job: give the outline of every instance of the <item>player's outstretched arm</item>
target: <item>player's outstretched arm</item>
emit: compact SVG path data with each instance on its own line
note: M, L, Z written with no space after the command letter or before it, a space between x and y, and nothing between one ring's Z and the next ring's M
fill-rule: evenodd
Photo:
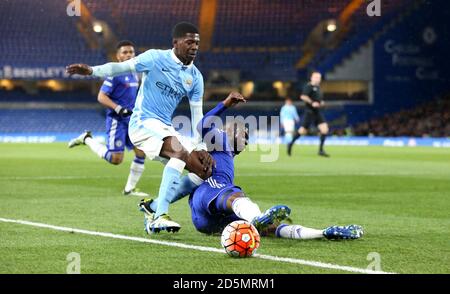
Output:
M202 139L212 128L217 119L226 109L238 104L242 102L246 102L246 100L241 94L236 92L231 92L229 96L206 114L205 115L197 126L198 132L202 135Z
M95 66L92 67L86 64L72 64L66 67L66 72L70 75L77 74L87 76L91 75L96 77L105 78L111 76L116 76L128 73L135 72L135 67L133 59L122 62L115 62L107 63L103 65Z

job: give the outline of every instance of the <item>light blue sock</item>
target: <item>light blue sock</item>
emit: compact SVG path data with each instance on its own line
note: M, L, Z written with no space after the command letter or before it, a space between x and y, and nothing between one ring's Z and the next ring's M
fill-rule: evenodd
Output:
M189 174L187 175L182 177L180 181L176 187L176 191L175 193L170 195L172 197L168 199L168 200L171 204L183 198L189 194L197 187L203 182L203 180L194 174ZM150 205L150 208L154 211L156 211L158 206L159 198L159 197L153 201Z
M185 166L185 162L175 158L171 158L167 164L164 169L159 191L159 196L157 200L157 206L156 210L155 217L156 218L163 214L167 214L169 210L170 200L174 198L177 191L177 187L179 186L181 174Z

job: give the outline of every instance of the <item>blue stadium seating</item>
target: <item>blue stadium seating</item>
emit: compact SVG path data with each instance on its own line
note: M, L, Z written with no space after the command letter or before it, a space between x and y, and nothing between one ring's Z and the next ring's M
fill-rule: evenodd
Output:
M157 47L167 48L171 46L171 30L174 24L181 21L188 21L195 24L198 24L200 5L201 1L195 0L157 0L145 1L141 0L129 1L112 0L108 1L104 0L85 0L86 5L96 18L106 21L113 27L121 39L129 39L140 46Z
M29 67L38 66L48 66L65 65L72 62L82 60L87 63L96 64L104 62L107 58L99 51L94 51L89 49L81 35L76 28L75 24L77 17L68 17L66 9L67 1L40 0L36 1L24 0L2 0L0 3L0 26L2 29L2 40L0 43L0 65L9 65Z
M38 94L32 95L28 94L22 90L15 90L11 91L0 91L0 103L6 103L29 102L47 102L70 103L96 103L96 97L89 93L90 92L82 91L59 92L40 90Z
M17 133L53 133L78 133L88 129L100 133L105 132L105 121L101 111L93 110L89 110L53 109L3 109L0 118L0 134Z
M243 78L258 80L280 79L285 80L297 79L294 65L301 56L300 47L314 26L324 19L336 18L349 1L337 0L320 1L308 0L245 0L219 0L212 43L213 48L255 48L252 53L236 50L216 52L203 52L197 63L206 76L211 69L240 69ZM68 17L66 13L67 1L39 0L1 0L0 5L0 26L7 29L2 31L0 65L27 66L25 67L62 65L81 60L92 65L106 62L106 56L98 50L90 50L76 27L77 17ZM135 0L131 1L111 0L84 0L83 2L96 18L106 21L121 39L131 39L140 47L169 48L171 28L176 23L183 20L198 24L201 0ZM362 5L353 18L352 36L368 31L375 26L379 19L366 16L366 5ZM388 14L392 11L400 8L405 0L384 0L383 5L383 14ZM317 66L325 60L338 63L340 58L328 58L329 52L325 50L315 58L313 65ZM278 52L263 53L257 49L273 47L286 47Z
M251 0L247 1L233 0L219 1L217 18L215 26L214 45L222 47L251 46L286 46L301 45L313 27L322 20L329 18L336 17L340 11L344 8L347 2L342 0L324 1L317 1L307 0L303 1L293 0L281 0L277 1L265 0Z

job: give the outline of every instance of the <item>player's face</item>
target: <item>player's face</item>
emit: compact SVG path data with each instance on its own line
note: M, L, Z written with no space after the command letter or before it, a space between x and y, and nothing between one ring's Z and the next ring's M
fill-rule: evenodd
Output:
M126 61L130 59L135 57L135 51L133 46L123 46L119 48L116 55L117 60L120 62Z
M200 35L196 34L188 33L182 38L174 39L173 44L175 51L176 56L185 64L191 63L195 58L199 49Z
M313 73L311 77L311 84L314 85L319 85L321 83L322 75L319 73Z

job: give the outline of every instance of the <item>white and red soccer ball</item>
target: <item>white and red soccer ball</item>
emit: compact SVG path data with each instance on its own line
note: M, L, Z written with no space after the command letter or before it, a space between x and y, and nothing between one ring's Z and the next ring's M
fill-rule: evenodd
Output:
M230 223L226 226L222 233L221 239L221 243L225 250L227 254L233 257L249 257L253 255L259 247L260 243L260 236L256 228L251 223L241 220Z

